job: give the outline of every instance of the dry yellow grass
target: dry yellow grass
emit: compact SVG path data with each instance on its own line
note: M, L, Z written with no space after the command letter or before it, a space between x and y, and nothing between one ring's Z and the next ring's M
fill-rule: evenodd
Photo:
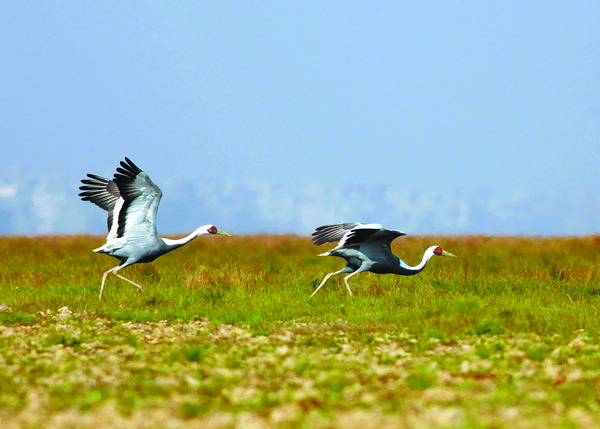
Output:
M461 257L456 260L435 258L421 275L409 278L368 274L353 277L355 296L350 298L337 280L312 299L307 299L324 274L343 264L343 260L315 257L320 251L306 238L290 236L255 236L200 240L151 264L128 268L127 275L146 286L144 295L125 282L110 278L103 302L97 299L101 273L115 262L90 251L103 240L96 236L71 237L0 238L0 305L0 381L0 419L3 427L226 427L600 427L600 331L598 273L600 241L598 237L548 238L491 237L405 237L395 242L395 251L411 265L417 262L428 245L439 244Z

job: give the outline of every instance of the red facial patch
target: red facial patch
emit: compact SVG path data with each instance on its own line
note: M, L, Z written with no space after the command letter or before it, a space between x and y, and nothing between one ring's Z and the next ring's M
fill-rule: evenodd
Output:
M208 232L211 234L216 234L217 232L217 228L214 226L212 226L208 228Z
M438 248L437 246L435 250L434 248L434 252L436 255L440 255L442 254L442 250L441 247L438 246Z

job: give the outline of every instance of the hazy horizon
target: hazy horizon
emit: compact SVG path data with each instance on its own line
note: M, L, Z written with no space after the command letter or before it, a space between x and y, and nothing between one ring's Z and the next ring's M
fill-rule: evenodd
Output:
M310 233L318 225L348 221L375 222L413 234L588 235L600 232L600 74L600 28L597 24L600 8L597 2L494 3L290 2L231 3L159 2L42 3L25 1L0 4L0 54L3 58L0 106L0 234L103 233L105 215L91 204L78 201L78 182L89 172L111 177L122 158L131 157L164 191L157 227L162 234L182 233L209 222L231 233L278 232Z

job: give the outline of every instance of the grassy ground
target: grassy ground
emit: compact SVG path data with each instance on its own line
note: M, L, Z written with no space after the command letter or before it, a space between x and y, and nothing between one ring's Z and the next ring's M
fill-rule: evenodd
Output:
M342 259L315 257L326 247L316 248L305 238L290 236L204 237L150 264L127 268L121 273L145 286L143 295L127 282L109 276L103 300L98 300L101 273L117 263L112 258L90 252L104 241L99 236L0 238L0 419L5 427L403 427L600 427L600 255L600 238L404 237L395 242L395 250L408 264L417 264L425 248L437 243L460 258L433 258L424 272L413 278L360 274L350 279L355 296L350 298L339 278L326 285L312 300L307 298L325 274L343 266Z

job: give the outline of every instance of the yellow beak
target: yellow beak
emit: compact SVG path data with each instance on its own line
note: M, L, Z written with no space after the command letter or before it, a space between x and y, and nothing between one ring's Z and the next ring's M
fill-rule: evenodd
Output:
M447 256L457 258L457 256L451 253L444 250L442 250L442 256Z

